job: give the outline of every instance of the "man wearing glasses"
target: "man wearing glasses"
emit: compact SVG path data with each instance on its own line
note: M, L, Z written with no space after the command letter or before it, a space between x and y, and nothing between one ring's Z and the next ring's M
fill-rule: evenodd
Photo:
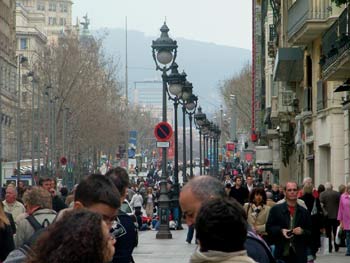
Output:
M285 188L285 203L278 204L271 208L269 216L266 225L266 229L272 240L275 245L275 258L287 263L307 263L307 250L309 238L311 234L311 220L309 212L304 208L298 204L297 199L298 190L297 183L293 182L287 182Z

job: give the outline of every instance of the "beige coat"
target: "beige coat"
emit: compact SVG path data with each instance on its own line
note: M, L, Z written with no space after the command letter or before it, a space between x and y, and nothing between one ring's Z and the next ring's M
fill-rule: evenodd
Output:
M246 211L248 219L247 220L250 225L254 228L256 229L257 234L264 235L262 234L266 234L265 225L267 221L269 215L270 207L266 205L262 206L262 208L260 212L258 213L256 217L254 216L252 206L253 205L249 205L249 203L245 203L244 206L244 210Z
M197 248L196 250L192 255L190 259L190 263L208 263L212 262L223 263L255 263L255 261L249 257L247 255L245 250L241 251L233 252L228 253L228 252L215 251L201 252Z

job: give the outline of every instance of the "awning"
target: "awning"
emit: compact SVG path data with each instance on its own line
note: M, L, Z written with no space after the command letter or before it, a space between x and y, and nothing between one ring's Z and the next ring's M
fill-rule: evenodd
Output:
M303 56L304 58L303 52L301 48L279 48L276 55L274 71L273 80L278 81L297 82L302 80L304 72L303 61Z
M337 87L334 91L335 92L337 92L350 91L350 79L347 79L343 84Z

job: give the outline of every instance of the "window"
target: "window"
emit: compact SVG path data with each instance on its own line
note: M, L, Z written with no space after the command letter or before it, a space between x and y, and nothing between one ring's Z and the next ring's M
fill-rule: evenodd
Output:
M60 12L62 12L66 13L68 9L68 7L66 3L60 3Z
M56 11L56 6L57 8L56 3L50 2L49 5L49 9L47 10L52 11Z
M67 19L63 18L58 19L60 20L60 23L59 23L61 26L66 25L66 20Z
M28 98L28 94L25 90L25 92L22 92L22 101L23 103L27 103Z
M318 82L317 80L317 109L318 111L323 109L327 108L327 83L322 81L323 80L319 80Z
M57 19L54 17L49 17L48 20L49 18L48 23L50 25L56 25L57 23Z
M40 11L45 11L45 3L43 2L38 2L37 5L37 10Z
M21 38L20 41L20 48L21 50L25 50L28 49L28 39L26 38Z

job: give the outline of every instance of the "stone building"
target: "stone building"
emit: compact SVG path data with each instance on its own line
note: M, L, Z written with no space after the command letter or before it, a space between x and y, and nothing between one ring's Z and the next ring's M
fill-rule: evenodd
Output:
M314 179L316 185L330 181L336 186L349 180L349 122L347 105L349 98L345 92L349 91L346 81L349 77L348 65L349 57L349 40L348 36L349 24L349 12L344 6L338 7L330 0L267 0L262 2L268 10L262 18L265 30L266 45L265 49L266 59L264 63L266 84L266 107L271 107L270 114L266 115L265 123L268 127L268 145L272 150L272 155L279 154L281 162L279 166L279 180L283 182L290 180L295 180L301 183L304 177L310 177Z
M17 68L16 63L16 52L15 45L16 41L15 24L15 10L16 6L15 1L9 0L0 0L0 94L1 92L0 101L0 134L1 146L0 153L2 161L14 160L16 156L16 132L15 134L16 128L16 90L17 86L16 77Z

